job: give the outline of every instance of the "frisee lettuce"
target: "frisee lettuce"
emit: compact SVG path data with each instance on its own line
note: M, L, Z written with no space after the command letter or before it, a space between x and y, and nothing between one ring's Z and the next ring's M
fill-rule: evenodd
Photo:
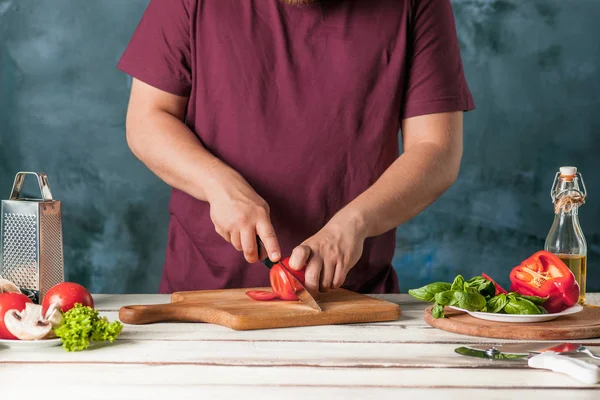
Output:
M106 317L100 317L98 311L88 306L76 303L73 308L63 314L63 323L58 327L54 329L56 336L62 339L62 347L69 352L84 350L88 348L90 342L101 342L108 341L112 343L119 335L123 329L123 325L118 321L110 323Z

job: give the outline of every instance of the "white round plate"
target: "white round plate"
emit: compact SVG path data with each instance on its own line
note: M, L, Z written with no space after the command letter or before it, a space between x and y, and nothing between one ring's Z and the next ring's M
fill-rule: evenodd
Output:
M52 347L61 345L61 338L53 338L55 339L31 340L14 340L0 339L0 348L7 347L17 349L34 349Z
M543 322L552 320L565 315L575 314L583 310L583 306L577 304L559 313L526 315L516 314L489 313L487 312L474 312L451 306L449 308L465 312L474 317L485 320L501 322L518 323Z

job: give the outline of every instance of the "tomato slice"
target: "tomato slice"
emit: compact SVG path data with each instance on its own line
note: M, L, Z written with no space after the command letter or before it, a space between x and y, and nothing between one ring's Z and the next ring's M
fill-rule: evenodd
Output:
M483 273L482 272L482 277L490 281L494 284L496 289L495 294L496 295L500 294L504 294L509 293L504 289L490 277L487 274Z
M293 276L304 285L305 279L305 270L304 268L299 271L294 270L289 267L289 257L276 264L271 268L269 276L272 292L253 290L247 291L245 294L249 297L255 300L264 301L276 300L295 301L299 300L296 294L295 280L291 277Z
M270 282L274 293L278 294L278 297L284 300L294 301L298 299L295 293L295 288L293 284L293 280L288 277L289 271L279 263L272 267L270 274Z
M260 301L266 301L273 300L278 298L277 294L273 292L262 291L256 290L250 290L245 293L247 296L255 300Z

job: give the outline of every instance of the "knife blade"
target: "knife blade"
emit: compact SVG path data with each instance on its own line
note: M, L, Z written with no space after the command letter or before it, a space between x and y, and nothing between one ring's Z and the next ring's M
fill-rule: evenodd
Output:
M296 295L300 300L303 303L309 306L313 309L320 312L322 311L315 298L297 278L291 273L287 275L292 279L292 283L294 286L294 290ZM273 266L279 263L271 261L268 256L264 259L261 259L261 261L270 271ZM257 234L257 239L258 253L260 256L261 245L264 249L264 244Z
M478 345L468 346L468 348L485 351L494 348L499 351L505 353L519 354L538 353L549 351L559 353L575 352L582 345L573 343L549 342L543 343L513 343L494 345Z
M529 367L537 369L544 369L565 374L584 383L593 384L600 382L600 368L596 365L579 360L560 355L550 351L539 353L532 352L523 354L522 349L518 349L518 353L505 353L501 352L493 346L488 346L486 350L475 349L471 347L463 346L455 349L455 353L465 356L481 358L492 360L516 361L527 359L527 363Z

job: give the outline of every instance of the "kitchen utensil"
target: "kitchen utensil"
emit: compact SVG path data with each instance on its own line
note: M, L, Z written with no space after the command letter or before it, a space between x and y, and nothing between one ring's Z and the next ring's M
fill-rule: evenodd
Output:
M476 318L492 321L515 323L538 322L543 322L552 320L564 315L574 314L582 311L583 307L576 303L575 305L559 313L545 314L508 314L484 312L477 312L466 310L453 306L449 306L450 308L467 313Z
M518 324L484 320L476 318L466 313L445 307L445 318L433 318L431 305L424 311L424 320L431 326L449 332L473 336L503 339L512 339L538 341L546 340L559 341L565 341L600 337L600 308L584 306L581 312L569 315L565 315L550 321Z
M269 270L278 262L275 262L271 261L268 255L265 259L261 259L261 261ZM258 235L256 236L257 240L257 245L259 257L261 252L261 247L265 248L264 244ZM267 253L266 250L265 253Z
M587 355L592 358L600 360L600 356L598 356L594 354L586 347L582 345L581 345L577 348L576 352L583 353Z
M558 354L581 353L585 354L592 358L600 360L600 356L595 355L586 347L578 343L567 343L540 342L536 343L514 343L497 345L493 346L481 345L468 346L471 348L485 351L493 347L502 352L518 353L521 352L535 352L539 353L546 352L553 352Z
M322 312L315 312L297 301L256 301L246 296L245 292L253 289L225 289L219 290L176 292L171 295L171 303L154 305L133 305L121 307L118 318L125 324L143 324L169 321L210 323L225 326L235 330L246 330L341 324L381 322L397 320L401 314L401 308L396 304L343 289L337 289L322 294L320 301ZM255 288L260 291L267 288Z
M484 350L476 349L472 347L463 346L455 349L455 352L461 355L482 358L486 358L492 360L501 360L510 361L527 359L528 365L533 368L540 369L545 369L568 375L575 379L588 384L594 384L600 382L600 368L596 365L551 352L537 353L524 351L512 352L503 352L492 346Z
M300 299L300 301L315 310L321 312L322 310L315 299L318 298L318 292L313 295L306 288L300 281L291 274L288 274L288 276L293 282L294 287L296 296ZM266 259L261 260L267 267L267 268L271 269L273 265L278 264L271 261L267 255ZM264 244L258 235L257 237L258 252L260 255L260 249L261 245L264 249Z
M48 183L48 179L45 174L32 172L20 172L16 174L9 200L2 200L1 214L0 247L1 260L0 265L0 276L12 282L35 303L39 303L49 289L53 286L64 281L64 265L62 231L62 220L61 201L53 199ZM21 198L21 192L26 175L32 175L36 177L41 193L41 199Z

